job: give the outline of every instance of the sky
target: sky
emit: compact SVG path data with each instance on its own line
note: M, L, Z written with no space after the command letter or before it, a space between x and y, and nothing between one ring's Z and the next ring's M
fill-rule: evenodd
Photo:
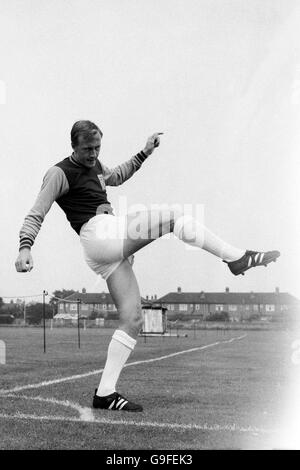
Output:
M143 148L148 137L154 132L164 132L160 146L128 182L116 188L108 188L108 197L118 215L125 201L129 211L137 204L149 209L154 204L187 204L195 208L202 204L207 227L223 239L240 248L265 251L275 249L281 252L280 260L266 268L251 269L243 276L234 277L223 262L203 250L187 250L187 246L175 238L158 240L136 254L134 268L142 295L163 295L180 287L185 291L224 291L226 287L237 292L282 290L300 298L299 239L300 63L300 7L296 0L122 0L1 0L0 33L0 127L1 143L0 206L2 226L0 233L0 297L31 296L64 288L94 292L107 291L106 282L95 275L85 263L78 236L71 228L60 208L55 203L47 216L33 248L34 269L29 273L16 273L14 265L18 252L18 234L25 216L34 203L46 171L71 153L70 130L74 122L80 119L88 119L97 123L104 133L100 157L104 164L112 167L128 159Z

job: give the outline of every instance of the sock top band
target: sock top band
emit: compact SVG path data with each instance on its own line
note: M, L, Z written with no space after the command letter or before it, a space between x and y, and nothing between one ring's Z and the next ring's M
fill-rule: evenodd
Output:
M112 337L112 339L113 339L121 343L130 349L133 350L137 342L134 338L130 337L126 332L122 331L124 330L116 329Z

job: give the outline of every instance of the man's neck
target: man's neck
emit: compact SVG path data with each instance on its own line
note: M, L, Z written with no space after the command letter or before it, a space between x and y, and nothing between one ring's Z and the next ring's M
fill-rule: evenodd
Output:
M85 166L81 164L76 158L76 154L74 152L69 156L69 160L74 164L78 166L84 167Z

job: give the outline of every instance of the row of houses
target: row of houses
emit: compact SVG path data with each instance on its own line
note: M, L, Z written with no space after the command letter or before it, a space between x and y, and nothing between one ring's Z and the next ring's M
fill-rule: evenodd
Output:
M176 292L171 292L159 298L155 295L141 298L142 306L160 306L166 310L168 319L190 319L207 320L213 317L225 315L231 321L240 321L252 319L265 320L274 320L287 319L298 314L300 319L300 300L288 293L281 292L277 287L274 292L230 292L228 287L222 292L183 292L179 286ZM56 319L75 317L79 313L82 318L118 318L117 310L109 293L87 293L84 288L81 293L75 293L63 300L58 302Z

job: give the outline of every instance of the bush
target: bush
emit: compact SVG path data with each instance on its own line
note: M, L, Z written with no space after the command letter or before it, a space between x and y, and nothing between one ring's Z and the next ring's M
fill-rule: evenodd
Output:
M227 312L217 312L213 314L212 314L204 320L209 321L216 321L225 322L229 321L229 313Z
M0 314L0 324L11 324L13 323L15 319L14 315L10 314Z
M43 304L41 303L35 303L37 304L33 304L26 307L26 322L29 324L40 324L43 318ZM45 318L47 319L52 318L53 313L52 308L49 304L45 304Z

